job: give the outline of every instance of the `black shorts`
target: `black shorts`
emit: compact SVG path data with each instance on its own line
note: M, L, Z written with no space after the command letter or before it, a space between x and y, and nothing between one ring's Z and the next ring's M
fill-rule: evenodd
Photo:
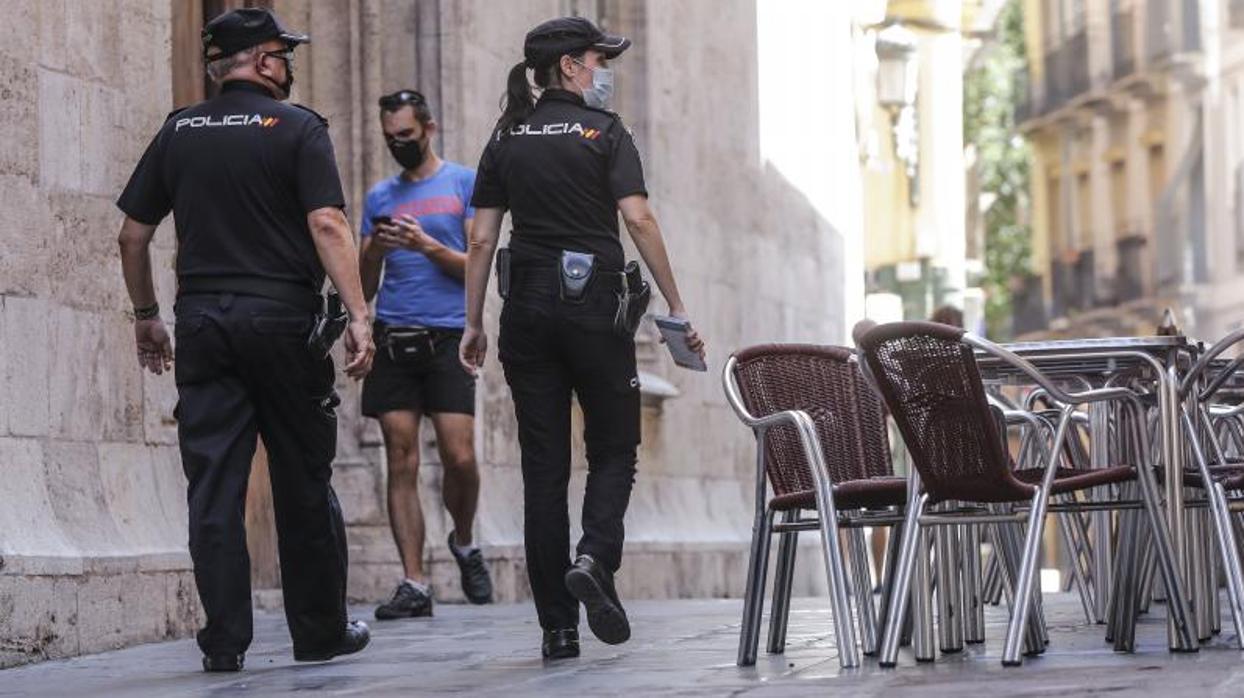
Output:
M461 365L458 357L462 331L433 329L434 353L431 360L425 364L416 366L395 364L383 343L383 330L378 326L375 332L377 348L372 369L364 380L361 402L363 415L375 418L386 412L403 410L428 414L445 413L475 415L475 380Z

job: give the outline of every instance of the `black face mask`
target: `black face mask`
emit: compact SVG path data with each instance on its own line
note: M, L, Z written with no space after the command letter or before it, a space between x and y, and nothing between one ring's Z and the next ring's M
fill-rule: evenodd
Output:
M424 162L426 155L423 145L419 140L397 140L389 139L387 143L389 150L396 161L407 171L416 169Z

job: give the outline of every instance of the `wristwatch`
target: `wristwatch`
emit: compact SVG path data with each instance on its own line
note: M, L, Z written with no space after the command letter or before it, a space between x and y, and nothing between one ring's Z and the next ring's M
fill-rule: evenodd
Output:
M134 308L133 312L135 320L147 320L159 317L159 307L158 303L153 303L152 305L142 308Z

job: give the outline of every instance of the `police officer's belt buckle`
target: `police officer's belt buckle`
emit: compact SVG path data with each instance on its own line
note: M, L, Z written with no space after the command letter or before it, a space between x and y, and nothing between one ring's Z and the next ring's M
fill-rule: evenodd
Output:
M328 293L323 311L316 315L307 342L308 349L314 358L323 359L327 357L333 346L344 332L349 322L348 316L339 295L335 290Z
M613 328L616 334L623 337L633 337L648 307L651 296L650 285L644 280L637 262L631 260L620 274L621 278L621 289L617 292L618 304L613 324Z
M560 296L563 301L576 304L583 303L586 298L588 288L595 274L596 266L595 256L591 254L564 250L561 254L559 266Z
M390 358L395 364L408 366L425 364L431 361L435 353L435 339L431 330L425 327L413 326L403 326L385 325L384 330L383 344Z

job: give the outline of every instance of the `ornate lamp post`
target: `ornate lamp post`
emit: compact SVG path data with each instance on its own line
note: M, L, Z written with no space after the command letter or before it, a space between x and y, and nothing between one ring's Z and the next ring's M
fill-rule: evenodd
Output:
M909 204L914 207L919 203L918 165L919 161L919 136L915 109L918 87L919 67L916 58L917 41L914 33L896 22L879 31L876 38L876 51L878 58L877 87L878 102L891 114L896 157L904 163L909 185Z

